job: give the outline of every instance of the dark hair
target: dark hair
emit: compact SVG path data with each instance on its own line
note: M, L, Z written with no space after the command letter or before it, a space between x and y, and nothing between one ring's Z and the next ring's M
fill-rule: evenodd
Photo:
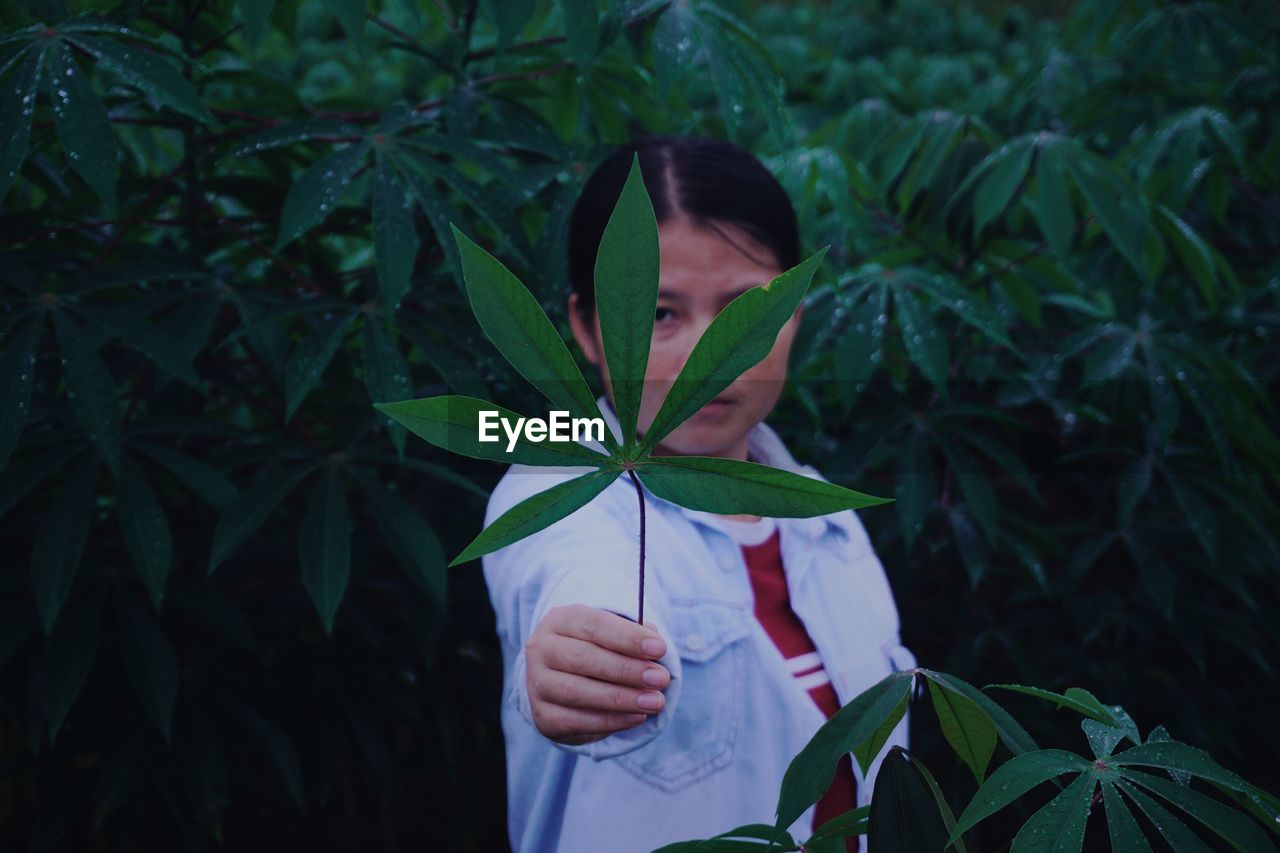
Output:
M590 324L594 315L594 268L602 235L622 190L636 154L658 223L682 213L701 226L715 229L718 222L736 226L761 245L771 250L783 271L800 263L799 231L796 215L788 194L766 167L750 152L734 143L705 137L649 135L615 149L597 167L585 183L572 212L569 225L568 266L571 288L577 293L581 315Z

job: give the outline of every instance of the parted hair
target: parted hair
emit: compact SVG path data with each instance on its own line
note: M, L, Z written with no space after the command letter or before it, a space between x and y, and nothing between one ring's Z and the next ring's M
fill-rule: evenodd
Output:
M745 148L724 140L694 136L647 135L616 148L599 163L585 183L570 216L568 247L568 269L572 290L577 293L580 312L588 325L594 321L594 268L602 235L638 152L641 173L659 224L682 213L699 226L714 229L733 242L732 237L716 227L722 223L735 226L772 252L781 271L799 264L800 245L797 218L790 197L768 168ZM770 259L756 257L757 262L768 263Z

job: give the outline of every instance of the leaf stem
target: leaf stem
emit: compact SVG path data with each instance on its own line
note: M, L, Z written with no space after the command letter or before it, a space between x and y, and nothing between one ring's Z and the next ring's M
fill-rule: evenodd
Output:
M644 585L645 550L645 509L644 490L632 469L628 468L627 473L635 487L639 504L639 582L637 623L643 625Z

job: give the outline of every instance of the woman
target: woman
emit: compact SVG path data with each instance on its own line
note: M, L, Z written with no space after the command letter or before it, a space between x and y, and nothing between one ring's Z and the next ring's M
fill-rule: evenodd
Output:
M514 851L648 851L674 841L708 837L748 823L773 823L779 786L789 762L836 709L896 669L915 666L913 655L899 643L897 612L884 571L853 511L806 519L725 516L685 509L646 492L645 624L637 624L639 507L631 479L622 476L586 506L536 534L482 558L503 650L505 694L502 717L507 753L510 839ZM636 152L658 221L661 264L659 297L637 432L643 436L692 348L720 309L745 288L766 283L801 260L796 215L784 190L754 155L731 143L701 138L650 137L612 152L587 181L570 220L570 326L588 361L599 368L606 393L597 400L610 429L621 439L593 298L593 270L599 243ZM656 454L712 455L755 461L821 479L815 468L797 463L765 420L780 397L802 306L781 330L769 355L658 444ZM879 757L866 780L846 754L825 797L788 828L801 841L825 821L869 801ZM486 526L523 499L587 470L511 466L487 504ZM886 743L906 745L907 717Z

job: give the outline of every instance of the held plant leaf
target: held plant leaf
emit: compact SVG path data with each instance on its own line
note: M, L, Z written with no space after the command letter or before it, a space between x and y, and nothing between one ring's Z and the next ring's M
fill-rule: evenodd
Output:
M715 457L650 455L658 443L770 352L781 329L797 310L827 249L822 250L767 283L740 294L720 312L693 349L644 436L637 436L637 421L646 377L660 272L657 224L637 156L603 235L595 268L595 291L603 345L622 433L622 445L607 428L602 433L603 454L574 441L548 442L516 438L509 452L506 442L479 441L481 411L497 411L502 419L519 419L515 412L474 397L455 395L375 403L375 408L434 445L472 457L530 465L584 467L582 475L522 501L496 520L448 564L452 567L527 537L584 506L625 472L631 479L640 501L642 547L644 524L644 485L660 496L690 508L721 513L746 513L775 517L809 517L889 502L837 485L752 462ZM451 224L462 261L465 289L481 328L507 360L558 409L576 418L602 419L595 398L563 340L526 286L504 265Z
M656 310L660 257L656 217L638 168L632 168L602 237L594 270L595 298L606 361L608 365L625 449L633 447Z

